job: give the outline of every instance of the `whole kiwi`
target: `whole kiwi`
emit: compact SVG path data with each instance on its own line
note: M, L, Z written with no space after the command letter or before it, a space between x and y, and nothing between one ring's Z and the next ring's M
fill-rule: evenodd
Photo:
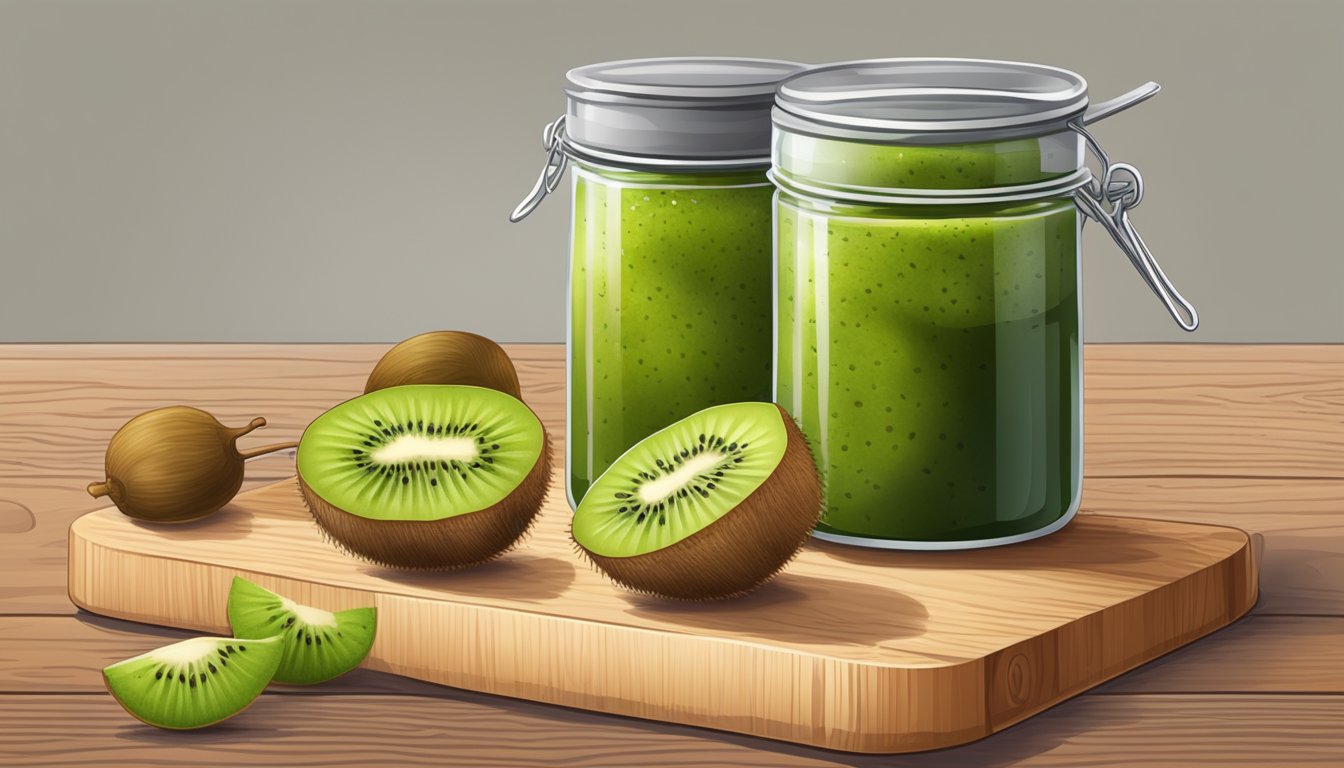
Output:
M521 389L515 367L505 351L492 340L470 332L448 330L424 333L405 340L392 347L376 364L366 383L365 393L397 386L426 384L479 386L504 392L521 400Z
M235 440L266 424L265 418L257 417L243 427L227 428L207 412L188 406L170 406L141 413L122 426L111 438L105 456L106 479L89 485L86 490L95 498L108 496L126 516L145 521L164 523L186 522L210 515L228 503L241 488L245 459L296 446L297 442L281 443L239 452Z

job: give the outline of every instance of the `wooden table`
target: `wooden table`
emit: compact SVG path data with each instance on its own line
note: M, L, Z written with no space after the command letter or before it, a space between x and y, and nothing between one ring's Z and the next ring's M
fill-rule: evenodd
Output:
M102 449L116 428L142 410L172 403L196 404L232 425L263 414L271 424L244 444L294 439L321 410L358 392L382 345L14 345L0 346L0 764L372 765L383 764L470 765L1057 766L1344 764L1344 346L1093 345L1086 348L1086 476L1084 502L1112 513L1235 525L1255 534L1262 561L1261 600L1248 619L980 743L942 752L896 757L859 756L474 694L361 670L320 689L270 691L243 717L202 733L170 733L143 726L126 715L103 689L98 669L187 634L78 612L66 596L66 530L73 519L102 505L82 489L101 474ZM518 364L526 398L558 435L563 422L563 349L552 345L516 345L508 349ZM279 456L251 463L246 488L291 476L292 461Z

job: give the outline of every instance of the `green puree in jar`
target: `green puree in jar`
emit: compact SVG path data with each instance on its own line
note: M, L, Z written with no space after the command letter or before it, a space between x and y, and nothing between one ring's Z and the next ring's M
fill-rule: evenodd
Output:
M586 169L575 173L575 211L571 268L569 488L574 503L617 457L647 435L704 408L723 403L770 400L772 343L771 248L771 187L762 172L725 174L648 174Z
M1079 219L1069 198L998 206L886 206L874 208L810 201L781 192L778 208L778 371L776 401L797 417L813 448L826 487L826 509L819 531L862 537L908 541L982 540L1034 532L1067 514L1079 491L1080 434L1077 242Z

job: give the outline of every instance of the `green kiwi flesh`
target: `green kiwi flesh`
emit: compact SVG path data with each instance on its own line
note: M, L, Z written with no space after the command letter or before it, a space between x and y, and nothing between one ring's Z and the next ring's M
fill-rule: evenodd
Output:
M550 475L549 439L537 415L519 399L489 388L451 385L408 385L378 390L340 404L315 419L304 432L297 453L298 484L312 514L331 539L355 554L387 566L417 569L442 569L464 567L492 559L513 545L529 527L547 493Z
M165 729L194 729L217 723L239 713L254 701L272 679L283 656L279 638L259 639L200 637L169 645L107 667L102 671L106 686L121 706L143 722Z
M284 655L274 676L276 682L296 684L315 684L336 678L357 667L367 655L372 645L376 629L376 609L371 607L332 612L299 604L239 577L235 577L229 593L227 611L233 634L239 638L280 637Z
M680 599L714 599L750 591L779 571L806 541L821 513L821 491L818 473L802 433L784 410L770 403L738 403L708 408L649 436L622 455L592 485L575 511L570 532L580 549L616 582L638 591Z

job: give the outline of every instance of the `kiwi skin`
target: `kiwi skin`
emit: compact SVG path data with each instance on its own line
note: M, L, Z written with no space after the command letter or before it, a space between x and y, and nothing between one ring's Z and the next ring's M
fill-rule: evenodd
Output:
M483 336L463 331L435 331L417 335L395 345L377 362L366 383L365 394L378 390L402 385L423 384L472 385L498 390L522 400L520 383L514 365L505 351L495 342Z
M543 426L542 449L534 466L513 492L492 506L473 512L437 520L374 520L349 513L325 501L298 476L298 485L308 508L328 538L347 552L380 565L407 570L453 570L477 565L496 558L514 546L532 525L549 489L551 474L551 447L549 434Z
M634 591L681 600L710 600L736 597L754 590L786 566L809 538L822 513L822 492L820 478L806 440L789 413L779 408L789 439L783 456L772 474L734 509L700 531L666 548L631 557L600 556L576 544L580 552L614 581Z

